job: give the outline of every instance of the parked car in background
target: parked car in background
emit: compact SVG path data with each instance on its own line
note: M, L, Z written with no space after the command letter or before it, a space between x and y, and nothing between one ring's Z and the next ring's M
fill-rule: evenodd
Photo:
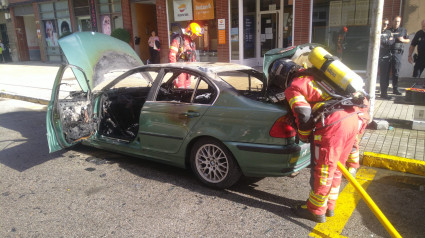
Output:
M50 152L66 148L81 142L86 145L148 159L180 167L191 168L200 181L213 188L227 188L236 183L242 175L263 177L272 176L288 176L310 164L309 144L295 143L296 131L291 126L287 116L288 110L281 105L265 102L267 83L264 74L246 66L227 63L186 63L143 65L136 53L125 43L100 33L80 32L60 39L59 43L69 63L61 66L57 74L47 114L47 134ZM189 74L191 79L191 88L176 88L172 82L182 74Z

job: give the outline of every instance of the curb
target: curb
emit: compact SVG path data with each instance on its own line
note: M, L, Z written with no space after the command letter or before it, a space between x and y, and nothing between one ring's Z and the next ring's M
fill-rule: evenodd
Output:
M387 169L401 172L405 172L418 175L425 176L425 161L422 161L411 159L395 156L370 152L364 152L363 157L363 165L371 167L375 167Z
M29 97L5 93L0 92L0 97L5 98L20 100L29 102L34 103L45 105L47 105L49 104L49 100L42 99Z

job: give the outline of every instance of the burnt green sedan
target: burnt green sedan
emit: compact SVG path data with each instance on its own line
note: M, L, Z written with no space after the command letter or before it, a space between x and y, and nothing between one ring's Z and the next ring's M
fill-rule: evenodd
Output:
M61 39L59 43L68 63L60 67L56 77L47 114L47 135L50 153L80 143L94 147L173 165L179 167L191 168L200 181L209 186L216 188L227 188L236 183L242 175L258 177L279 176L288 176L310 164L309 144L296 143L296 131L292 128L284 106L272 103L267 98L267 82L264 74L244 65L225 63L186 63L143 65L138 56L128 44L100 33L84 32L72 34ZM175 82L184 77L189 81L190 85L185 88L177 88Z

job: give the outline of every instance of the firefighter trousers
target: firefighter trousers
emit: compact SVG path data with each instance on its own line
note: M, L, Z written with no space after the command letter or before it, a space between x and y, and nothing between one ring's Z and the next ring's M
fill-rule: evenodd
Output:
M316 129L314 133L314 138L312 156L313 160L312 177L312 186L307 203L308 210L317 215L325 214L327 209L333 210L338 196L342 176L342 172L337 167L338 161L345 165L350 155L358 154L358 149L357 136L362 127L360 119L357 112L353 110L351 111L336 111L325 119L325 127L321 122L316 125Z

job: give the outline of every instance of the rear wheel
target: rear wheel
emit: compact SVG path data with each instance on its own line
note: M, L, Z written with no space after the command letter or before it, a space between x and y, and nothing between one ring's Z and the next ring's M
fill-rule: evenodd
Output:
M242 173L232 154L230 152L222 143L216 140L208 138L209 139L202 139L196 142L192 148L190 160L192 169L198 178L205 184L210 187L223 189L234 185L241 177Z

